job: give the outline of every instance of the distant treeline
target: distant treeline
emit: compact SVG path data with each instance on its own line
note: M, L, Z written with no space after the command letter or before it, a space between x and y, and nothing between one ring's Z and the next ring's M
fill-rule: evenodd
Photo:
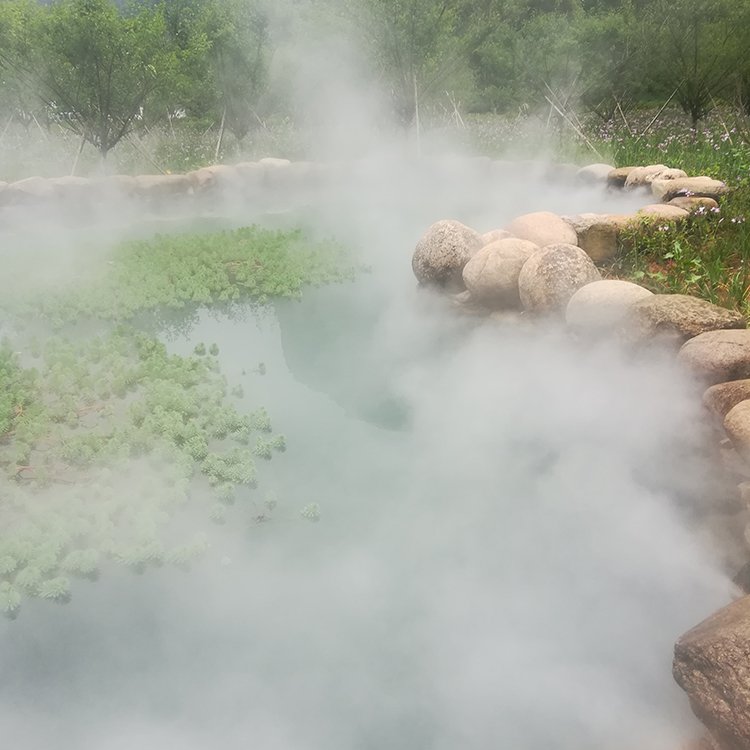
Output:
M239 143L271 116L295 117L298 91L291 79L295 68L306 67L306 86L315 89L316 58L299 60L310 50L348 50L340 65L356 67L363 90L378 91L389 104L395 122L405 127L437 108L457 112L508 112L545 107L560 116L586 109L606 120L643 105L679 104L695 125L716 106L727 105L748 112L750 101L750 0L278 0L146 0L127 2L108 0L0 0L0 129L12 119L25 124L58 122L106 155L123 137L141 127L214 126L232 133Z

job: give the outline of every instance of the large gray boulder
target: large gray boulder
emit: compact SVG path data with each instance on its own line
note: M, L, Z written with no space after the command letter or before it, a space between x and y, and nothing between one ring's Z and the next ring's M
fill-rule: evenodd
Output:
M27 178L8 184L3 193L3 197L6 203L19 204L35 203L48 200L55 197L55 190L54 185L49 179L37 176Z
M580 168L576 173L576 179L580 184L599 185L603 185L607 183L609 175L614 169L613 165L602 163L593 163Z
M140 175L135 177L136 191L141 195L147 198L162 198L174 196L181 196L193 193L193 184L191 180L187 175L181 174L162 174L160 175Z
M653 164L655 165L638 166L630 170L627 175L624 185L625 189L632 189L640 187L645 187L651 184L654 179L669 169L666 165L660 164Z
M464 285L462 273L465 266L473 255L480 250L483 245L481 237L476 231L455 220L441 220L432 225L419 240L413 253L412 262L413 272L420 283L456 289L463 289Z
M654 204L649 204L639 209L636 213L637 216L644 217L649 220L672 223L683 221L689 217L689 212L685 209L675 205L664 203L658 203Z
M591 259L585 252L575 245L562 243L549 245L533 253L522 267L518 280L520 300L524 309L535 314L545 314L564 313L566 307L575 292L587 284L601 279L600 273Z
M750 461L750 400L742 400L732 407L727 413L724 419L724 427L725 431L737 453L746 461Z
M513 220L506 228L513 236L530 241L542 248L547 245L556 244L564 244L577 245L577 236L574 229L560 216L551 212L541 211L522 215Z
M503 229L494 229L486 232L481 235L482 242L487 245L498 240L514 237L511 233Z
M678 358L694 375L708 384L712 384L750 378L750 330L715 330L700 334L686 342L679 351Z
M714 415L723 422L724 418L731 409L742 401L750 399L750 379L743 379L732 381L719 383L711 386L704 392L702 400L706 408Z
M697 196L718 199L730 191L724 182L704 176L667 180L657 179L651 183L652 194L660 201L665 202L679 196Z
M623 322L623 333L626 339L633 343L639 343L651 339L658 339L663 343L683 344L685 340L708 331L716 331L720 329L737 329L745 327L745 319L738 312L721 307L701 299L687 295L673 294L657 294L633 304Z
M472 300L492 308L520 308L518 280L521 269L530 256L540 248L529 241L514 238L504 238L484 246L469 260L463 270L463 280Z
M709 730L721 750L747 750L750 746L750 597L745 595L717 612L679 638L674 649L673 674L676 681L687 694L693 711Z
M636 302L653 296L652 292L636 284L622 280L607 279L592 282L582 287L575 292L568 303L566 310L566 322L570 327L580 331L599 332L616 330Z
M688 211L690 213L703 213L712 209L718 209L718 202L712 198L700 196L679 196L669 200L668 205L676 206Z
M565 217L565 221L575 230L577 239L576 244L588 254L595 262L599 263L613 259L619 251L618 238L622 230L623 222L620 216L614 215L590 213L584 213Z
M634 171L638 167L632 166L623 167L612 169L607 177L607 183L610 188L623 188L630 173Z

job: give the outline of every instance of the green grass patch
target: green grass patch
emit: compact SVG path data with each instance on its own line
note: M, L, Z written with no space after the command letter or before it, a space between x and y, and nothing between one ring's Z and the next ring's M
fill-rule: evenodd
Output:
M677 293L694 295L725 307L739 310L744 314L750 313L748 290L750 282L750 229L746 220L750 215L750 183L745 183L723 199L720 209L706 209L691 215L684 223L645 221L622 234L626 251L612 270L616 275L631 279L657 293Z

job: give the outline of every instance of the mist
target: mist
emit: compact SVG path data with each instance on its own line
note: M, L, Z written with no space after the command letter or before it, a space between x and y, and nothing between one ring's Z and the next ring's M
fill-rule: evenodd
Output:
M231 316L201 309L189 329L162 335L171 351L188 355L197 341L216 342L228 383L244 385L248 409L264 404L289 448L262 471L261 486L279 497L279 513L266 522L255 509L209 531L209 552L187 572L164 568L141 575L108 568L97 583L75 583L73 601L62 607L30 600L17 621L0 621L0 727L8 748L82 750L245 748L312 750L459 748L674 750L697 731L686 701L671 678L672 643L679 634L728 600L731 593L721 541L704 530L722 481L710 459L697 390L665 352L633 356L614 341L575 341L562 326L538 321L514 324L462 315L443 296L417 287L409 266L415 242L432 221L454 217L484 232L531 210L627 212L649 201L644 194L615 195L567 181L544 161L533 164L474 158L459 147L416 157L411 140L373 134L371 112L382 113L382 91L366 97L354 63L306 56L300 92L322 76L327 91L311 103L300 94L299 107L309 113L311 152L333 163L336 143L343 148L332 177L321 189L299 193L281 186L250 207L228 191L210 213L230 224L259 220L279 226L301 225L314 237L336 236L368 267L352 282L307 291L301 302L276 302L265 312ZM85 234L59 213L27 207L13 216L3 252L32 295L40 293L31 269L45 258L44 287L75 285L84 262L106 263L106 249L129 232L152 231L145 222L166 217L128 204L114 212L105 206ZM298 509L313 501L321 506L319 523L300 522ZM23 255L32 244L41 255Z

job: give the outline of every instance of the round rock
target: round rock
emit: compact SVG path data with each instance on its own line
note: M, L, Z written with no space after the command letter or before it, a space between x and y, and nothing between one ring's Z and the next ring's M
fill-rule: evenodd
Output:
M506 238L490 243L478 251L468 262L463 270L463 281L473 300L494 308L520 308L518 280L521 269L530 256L539 249L537 245L525 240L514 238Z
M549 245L533 253L522 267L518 280L520 300L524 309L530 312L541 314L563 312L575 292L587 284L601 279L599 272L592 260L585 252L575 245L562 243Z
M513 236L511 233L506 230L502 229L496 229L486 232L481 235L482 242L486 245L499 240L510 238Z
M703 394L703 402L707 409L723 421L728 412L741 402L750 398L750 379L739 380L719 383L709 387Z
M583 184L606 184L610 173L616 168L612 165L601 163L593 163L580 168L576 173L576 177L577 181Z
M709 730L719 746L728 749L750 748L750 596L744 596L723 608L679 638L674 648L673 676L689 697L692 710Z
M566 310L566 323L574 329L593 331L604 331L618 326L628 313L634 303L653 296L652 292L636 284L622 280L609 279L591 282L582 287L575 292L568 303Z
M679 351L678 359L698 377L705 382L712 384L750 378L750 331L743 329L741 330L717 330L699 334L685 343Z
M558 244L577 245L577 236L575 230L560 216L551 212L542 211L522 215L513 220L506 228L513 236L530 241L542 248L547 245Z
M413 271L419 283L459 289L463 288L462 270L473 255L480 250L483 244L481 237L476 231L455 220L441 220L432 225L417 243L412 259Z
M729 410L724 419L724 427L725 431L736 451L746 462L750 462L750 400L742 400Z

